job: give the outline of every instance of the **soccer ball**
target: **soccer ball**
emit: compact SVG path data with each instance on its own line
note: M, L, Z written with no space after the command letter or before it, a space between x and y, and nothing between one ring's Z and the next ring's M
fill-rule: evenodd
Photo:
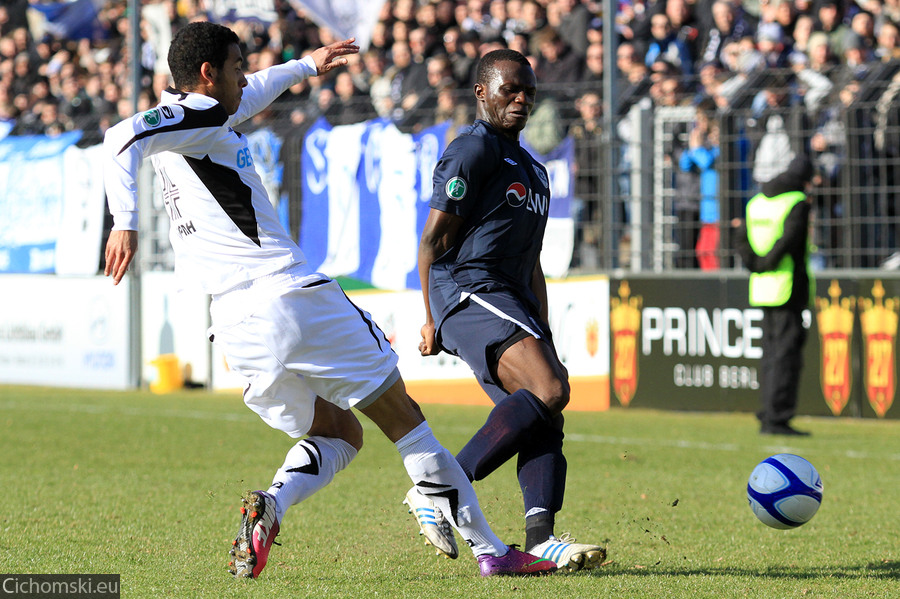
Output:
M823 492L823 486L820 476L813 465L802 457L791 454L776 454L760 462L751 473L747 487L749 504L755 516L766 525L778 529L788 529L795 528L809 521L816 513L821 503Z

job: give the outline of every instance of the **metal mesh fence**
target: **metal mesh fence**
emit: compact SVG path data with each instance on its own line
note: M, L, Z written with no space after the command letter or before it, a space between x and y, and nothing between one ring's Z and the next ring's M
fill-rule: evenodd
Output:
M533 145L548 146L568 135L575 138L575 242L570 273L587 274L623 269L638 272L735 269L742 266L732 247L733 220L742 218L744 206L765 181L787 165L793 152L808 152L816 167L812 235L816 249L812 262L817 269L900 268L896 240L900 217L896 206L900 160L900 61L878 63L863 73L828 77L832 84L826 91L810 85L794 71L765 70L748 76L726 105L708 109L691 91L666 101L647 93L631 101L601 128L589 128L579 112L579 101L600 96L600 83L539 88L539 102L523 135ZM337 125L363 121L379 113L367 95L326 103L313 98L292 98L289 93L264 114L241 127L242 131L267 126L281 138L278 159L283 174L272 201L285 203L293 235L297 237L301 218L300 161L304 131L320 115ZM423 96L408 109L388 114L402 131L411 132L448 119L462 126L475 118L472 90L445 90ZM153 198L145 216L142 267L152 269L171 269L166 218L151 174L144 186L145 194ZM682 156L696 146L717 152L711 164L688 163ZM695 132L699 120L709 117L704 136ZM694 81L682 81L681 90L692 90Z

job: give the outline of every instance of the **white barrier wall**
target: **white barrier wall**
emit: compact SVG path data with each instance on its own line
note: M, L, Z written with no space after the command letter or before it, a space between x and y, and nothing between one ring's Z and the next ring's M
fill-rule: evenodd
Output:
M609 279L597 277L570 281L548 283L551 328L558 353L569 372L572 391L570 409L603 410L609 406ZM424 401L473 404L488 404L489 400L477 384L469 367L459 359L444 353L434 356L424 357L419 354L420 328L424 322L424 308L420 291L383 292L350 292L351 299L370 314L386 334L400 359L399 366L410 392L417 400Z
M17 384L120 389L134 387L128 369L137 343L129 338L129 318L130 288L127 277L116 287L109 278L98 276L70 277L51 275L0 275L0 384ZM206 385L211 379L211 347L206 335L208 324L208 295L180 290L172 272L148 272L141 277L141 377L144 382L155 383L159 373L153 362L161 355L174 355L182 372L187 372L190 381Z
M129 337L129 287L126 281L115 287L107 277L64 277L52 275L0 275L0 384L24 384L117 389L130 388L129 366L135 344ZM141 380L153 384L160 376L154 362L161 355L176 356L180 370L189 365L190 380L222 390L239 390L244 382L229 371L224 359L207 340L208 298L202 293L179 291L173 273L144 273L141 283ZM571 409L605 409L608 405L609 347L609 322L608 279L602 278L548 283L551 323L558 352L569 371L573 389ZM466 364L447 354L426 358L418 354L419 330L424 321L421 294L417 291L392 292L354 292L349 295L362 308L371 313L390 340L399 357L401 370L415 398L424 402L489 403Z
M177 357L178 367L190 382L207 385L211 376L210 356L211 348L207 336L207 330L209 326L208 295L200 292L180 289L174 272L147 272L142 275L141 289L142 379L152 383L158 379L159 373L153 362L163 355Z
M605 276L568 281L548 283L551 327L559 354L569 372L572 391L571 410L606 410L609 404L609 283ZM444 353L437 356L424 357L419 354L420 328L424 320L424 309L420 291L355 291L347 294L359 307L369 312L387 336L399 358L399 366L410 393L417 401L424 403L447 403L489 405L490 401L477 384L469 367L459 359ZM242 381L229 372L223 357L214 350L212 363L214 388L236 390L242 386Z
M69 277L32 275L0 275L0 383L120 389L128 388L129 352L128 308L129 294L127 285L114 286L110 280L102 277Z

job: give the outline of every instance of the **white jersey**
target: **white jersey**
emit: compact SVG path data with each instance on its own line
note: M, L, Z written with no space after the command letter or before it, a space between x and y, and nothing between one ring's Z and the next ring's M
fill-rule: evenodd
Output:
M200 94L166 90L156 108L122 121L107 131L104 142L105 153L104 178L109 207L114 220L113 230L137 230L137 173L143 159L152 156L152 163L162 184L164 204L171 220L170 238L175 254L175 270L183 284L200 287L206 293L219 294L247 281L305 262L302 252L281 225L253 163L246 137L231 128L261 111L292 85L316 74L317 70L311 56L269 68L248 76L238 111L230 117L216 99Z

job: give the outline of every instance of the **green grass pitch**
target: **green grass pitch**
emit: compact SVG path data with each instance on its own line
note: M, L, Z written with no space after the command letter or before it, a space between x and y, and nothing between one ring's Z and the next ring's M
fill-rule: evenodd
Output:
M900 597L900 423L893 421L797 418L796 426L813 431L811 438L762 437L750 414L704 414L615 409L605 413L568 413L566 446L569 470L566 506L557 519L557 533L569 531L581 541L608 543L608 564L591 572L531 579L480 579L473 555L462 546L459 560L440 559L425 545L401 502L410 483L393 446L366 420L366 446L356 460L320 493L289 511L262 578L236 581L226 573L227 553L237 528L239 496L244 489L265 488L293 441L266 426L233 395L192 392L164 395L0 386L0 487L4 492L0 573L120 573L123 597L234 597L533 598L839 598ZM824 504L810 523L791 531L773 530L759 523L748 508L745 489L750 472L761 459L778 452L798 453L814 463L824 480ZM523 543L522 507L513 464L508 464L490 478L475 484L484 510L495 531L509 543ZM454 453L484 420L487 408L425 405L424 409L439 439Z

